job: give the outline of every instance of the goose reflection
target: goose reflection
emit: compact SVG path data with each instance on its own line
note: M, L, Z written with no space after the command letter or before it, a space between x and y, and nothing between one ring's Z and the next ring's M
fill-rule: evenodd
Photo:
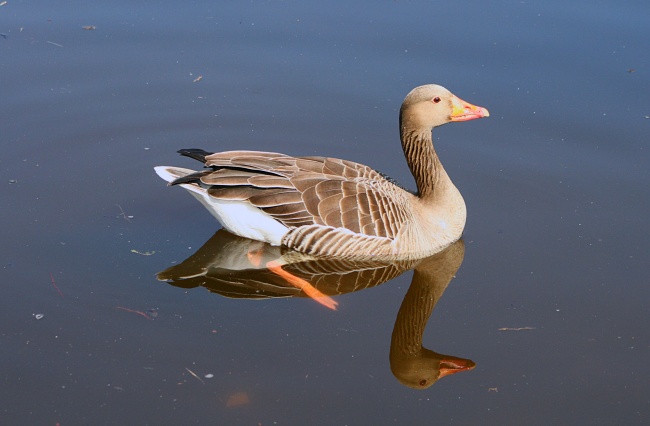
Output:
M390 363L392 372L402 384L417 389L425 389L444 376L473 369L476 364L471 360L443 354L424 348L422 344L424 330L434 308L461 265L464 255L464 243L460 240L441 252L421 261L414 267L414 273L411 284L399 309L392 334L390 350Z
M157 279L182 288L204 287L211 292L232 298L255 299L286 297L308 297L333 310L339 305L332 297L375 286L390 280L413 268L414 276L397 315L391 339L390 354L390 369L401 384L417 389L427 388L444 376L473 369L475 365L471 360L438 353L422 347L423 333L431 313L460 266L464 255L464 246L461 239L440 253L424 259L389 263L348 261L343 258L318 258L264 243L236 236L224 230L220 230L188 259L159 273Z

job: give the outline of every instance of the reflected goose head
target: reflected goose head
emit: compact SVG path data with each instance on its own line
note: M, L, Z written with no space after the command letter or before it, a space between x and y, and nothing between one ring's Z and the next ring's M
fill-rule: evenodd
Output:
M438 353L422 347L417 353L408 355L400 352L391 347L390 358L390 367L394 375L401 384L414 389L425 389L430 387L440 379L446 376L460 372L467 371L474 369L476 365L472 360Z
M476 106L465 101L452 94L449 90L441 86L432 84L417 87L410 92L404 100L400 112L400 119L402 129L406 127L412 129L429 129L454 121L466 121L489 116L488 110L482 107Z

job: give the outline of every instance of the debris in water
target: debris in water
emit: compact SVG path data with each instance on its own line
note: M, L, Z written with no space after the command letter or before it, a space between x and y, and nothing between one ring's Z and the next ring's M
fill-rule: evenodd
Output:
M57 291L62 298L64 297L63 293L61 291L57 286L52 273L50 271L51 282L53 286Z
M97 28L93 25L85 25L87 26L82 26L82 29L85 30L94 30Z
M155 254L155 251L145 252L140 252L134 249L132 249L131 252L134 253L139 254L145 256L149 256Z
M154 320L150 316L143 312L131 309L125 307L117 306L116 309L124 310L125 311L135 313L144 317L149 320Z
M62 47L60 48L64 47L64 46L58 43L57 43L50 41L46 41L46 43L54 45L58 47Z
M533 330L536 328L534 327L524 327L514 328L504 327L497 330L502 331L516 331L529 330Z
M126 221L130 222L130 218L131 219L135 216L130 215L126 215L126 214L122 208L119 204L116 204L116 205L120 210L120 214L116 217L123 217Z
M194 377L202 383L204 384L205 382L197 375L191 370L190 369L186 367L185 369Z
M194 79L193 82L195 83L201 81L203 77L204 76L200 75Z
M44 316L44 314L33 314L34 318L37 320L39 320L43 318Z

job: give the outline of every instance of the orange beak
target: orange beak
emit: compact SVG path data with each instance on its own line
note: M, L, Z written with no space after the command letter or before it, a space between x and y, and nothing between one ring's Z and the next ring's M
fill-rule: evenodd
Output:
M476 365L474 362L468 359L464 359L450 356L447 356L441 360L440 365L440 373L439 378L452 374L464 371L472 370Z
M482 107L476 106L462 100L456 96L452 95L452 113L450 117L452 121L456 122L459 121L466 121L490 116L487 109Z

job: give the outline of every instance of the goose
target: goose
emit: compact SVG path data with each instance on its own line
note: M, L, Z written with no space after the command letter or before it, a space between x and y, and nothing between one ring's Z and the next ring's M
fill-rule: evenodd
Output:
M182 149L177 153L204 163L205 169L198 171L177 167L155 166L156 173L170 185L178 185L187 190L205 206L227 231L240 236L295 250L309 255L343 257L362 259L419 259L437 253L460 238L466 222L466 208L463 198L448 176L433 146L432 129L450 122L461 122L489 116L487 109L465 102L442 86L431 84L414 88L405 98L400 109L399 123L402 148L417 187L417 192L410 192L385 175L366 165L342 159L312 156L295 157L279 153L241 150L211 153L200 149Z

